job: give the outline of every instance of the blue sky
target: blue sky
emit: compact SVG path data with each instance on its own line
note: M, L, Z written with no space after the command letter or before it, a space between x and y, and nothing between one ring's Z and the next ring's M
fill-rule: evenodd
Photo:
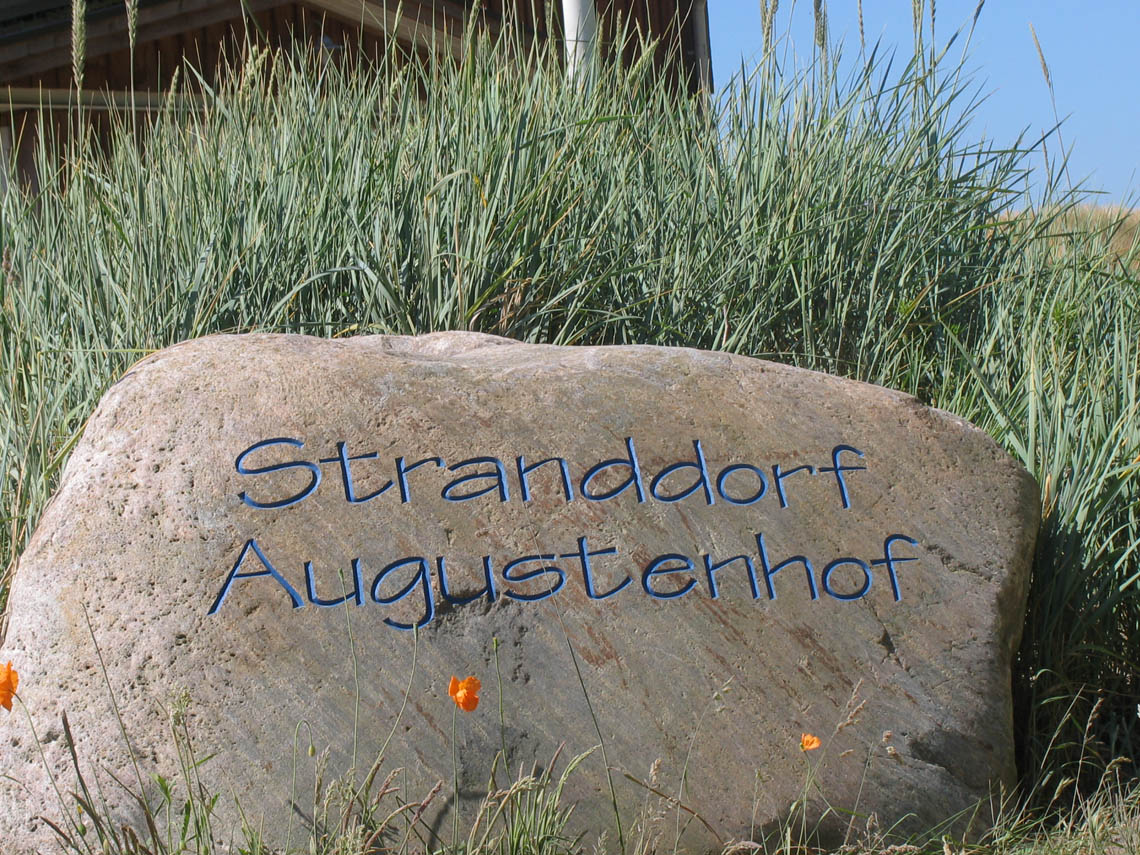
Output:
M1054 111L1030 30L1032 22L1049 67L1064 146L1071 149L1069 172L1074 184L1106 192L1097 202L1140 204L1140 43L1140 0L1036 1L988 0L982 9L965 64L989 98L980 106L974 128L976 138L986 136L999 143L1012 143L1023 129L1037 136L1055 124ZM760 0L708 0L715 84L720 91L740 68L741 61L751 68L761 43ZM864 28L869 45L880 37L884 45L896 45L905 53L912 44L912 6L910 0L863 0ZM790 33L798 54L810 57L814 27L812 0L781 0L775 34ZM858 49L857 0L829 0L827 8L832 40L843 39L847 55ZM936 35L941 46L958 28L969 28L978 0L937 0ZM952 47L952 57L961 56L961 39Z

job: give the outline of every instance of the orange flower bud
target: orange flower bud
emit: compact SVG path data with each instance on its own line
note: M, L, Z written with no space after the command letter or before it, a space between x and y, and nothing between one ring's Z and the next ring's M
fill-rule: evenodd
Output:
M807 733L801 733L801 751L809 751L817 749L821 746L821 740L814 735Z

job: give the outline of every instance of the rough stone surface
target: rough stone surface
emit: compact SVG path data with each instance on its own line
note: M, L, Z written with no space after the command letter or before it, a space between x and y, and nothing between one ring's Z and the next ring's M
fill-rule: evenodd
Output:
M901 393L747 358L683 349L528 345L473 333L329 341L297 336L219 336L188 342L145 358L108 391L86 428L14 577L0 661L12 660L47 759L64 793L75 787L59 722L67 710L86 774L98 776L111 803L126 802L110 775L135 782L111 699L112 693L148 787L153 771L176 777L168 715L180 692L190 693L188 727L204 763L202 780L221 793L218 816L233 821L232 791L275 838L284 826L296 769L296 828L312 813L310 743L329 752L327 779L353 762L366 768L391 731L384 769L403 768L401 797L413 802L445 782L424 820L450 839L453 704L446 692L451 675L482 679L482 704L455 721L462 817L472 817L497 752L505 743L514 768L586 751L603 740L627 834L647 802L665 811L664 832L695 852L772 827L807 786L813 816L833 807L825 823L842 831L846 810L877 815L881 827L926 828L976 804L1014 776L1009 669L1023 618L1028 569L1038 522L1038 491L1032 478L978 429ZM9 852L29 851L51 839L39 815L61 815L24 716L19 710L1 722L0 837ZM615 825L601 752L596 750L571 778L565 794L588 841ZM643 789L656 760L655 786L700 815L707 826ZM568 502L558 461L527 473L529 497L519 481L522 466L564 458L573 496ZM370 501L349 502L338 449L343 448L357 501L390 485ZM311 494L280 508L255 507L304 494L317 469L323 477ZM392 563L423 556L432 584L426 600L417 563ZM436 458L406 473L408 502L402 502L397 468ZM484 593L483 556L489 556L496 597ZM821 750L800 751L804 731L822 738ZM444 558L449 597L441 591L437 557ZM392 627L428 618L416 633ZM640 484L632 482L631 447L637 456ZM696 441L709 473L701 483ZM581 550L590 556L590 598ZM591 466L617 459L588 481Z

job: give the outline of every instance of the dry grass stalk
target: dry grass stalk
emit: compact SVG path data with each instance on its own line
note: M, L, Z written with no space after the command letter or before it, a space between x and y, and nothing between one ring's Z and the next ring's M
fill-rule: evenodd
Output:
M73 75L77 89L82 90L83 86L84 69L86 48L86 0L72 0L71 9L72 13L71 54Z

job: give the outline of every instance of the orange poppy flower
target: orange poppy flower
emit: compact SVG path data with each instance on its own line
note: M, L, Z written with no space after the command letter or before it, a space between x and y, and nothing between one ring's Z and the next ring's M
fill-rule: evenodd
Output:
M821 746L821 740L814 735L807 733L801 733L801 750L806 752L817 749Z
M18 673L13 669L11 661L8 661L6 665L0 669L0 705L10 712L12 709L12 700L15 695L18 684Z
M452 675L449 687L449 694L459 708L466 712L474 711L479 703L478 693L481 687L481 683L477 677L469 676L461 681Z

